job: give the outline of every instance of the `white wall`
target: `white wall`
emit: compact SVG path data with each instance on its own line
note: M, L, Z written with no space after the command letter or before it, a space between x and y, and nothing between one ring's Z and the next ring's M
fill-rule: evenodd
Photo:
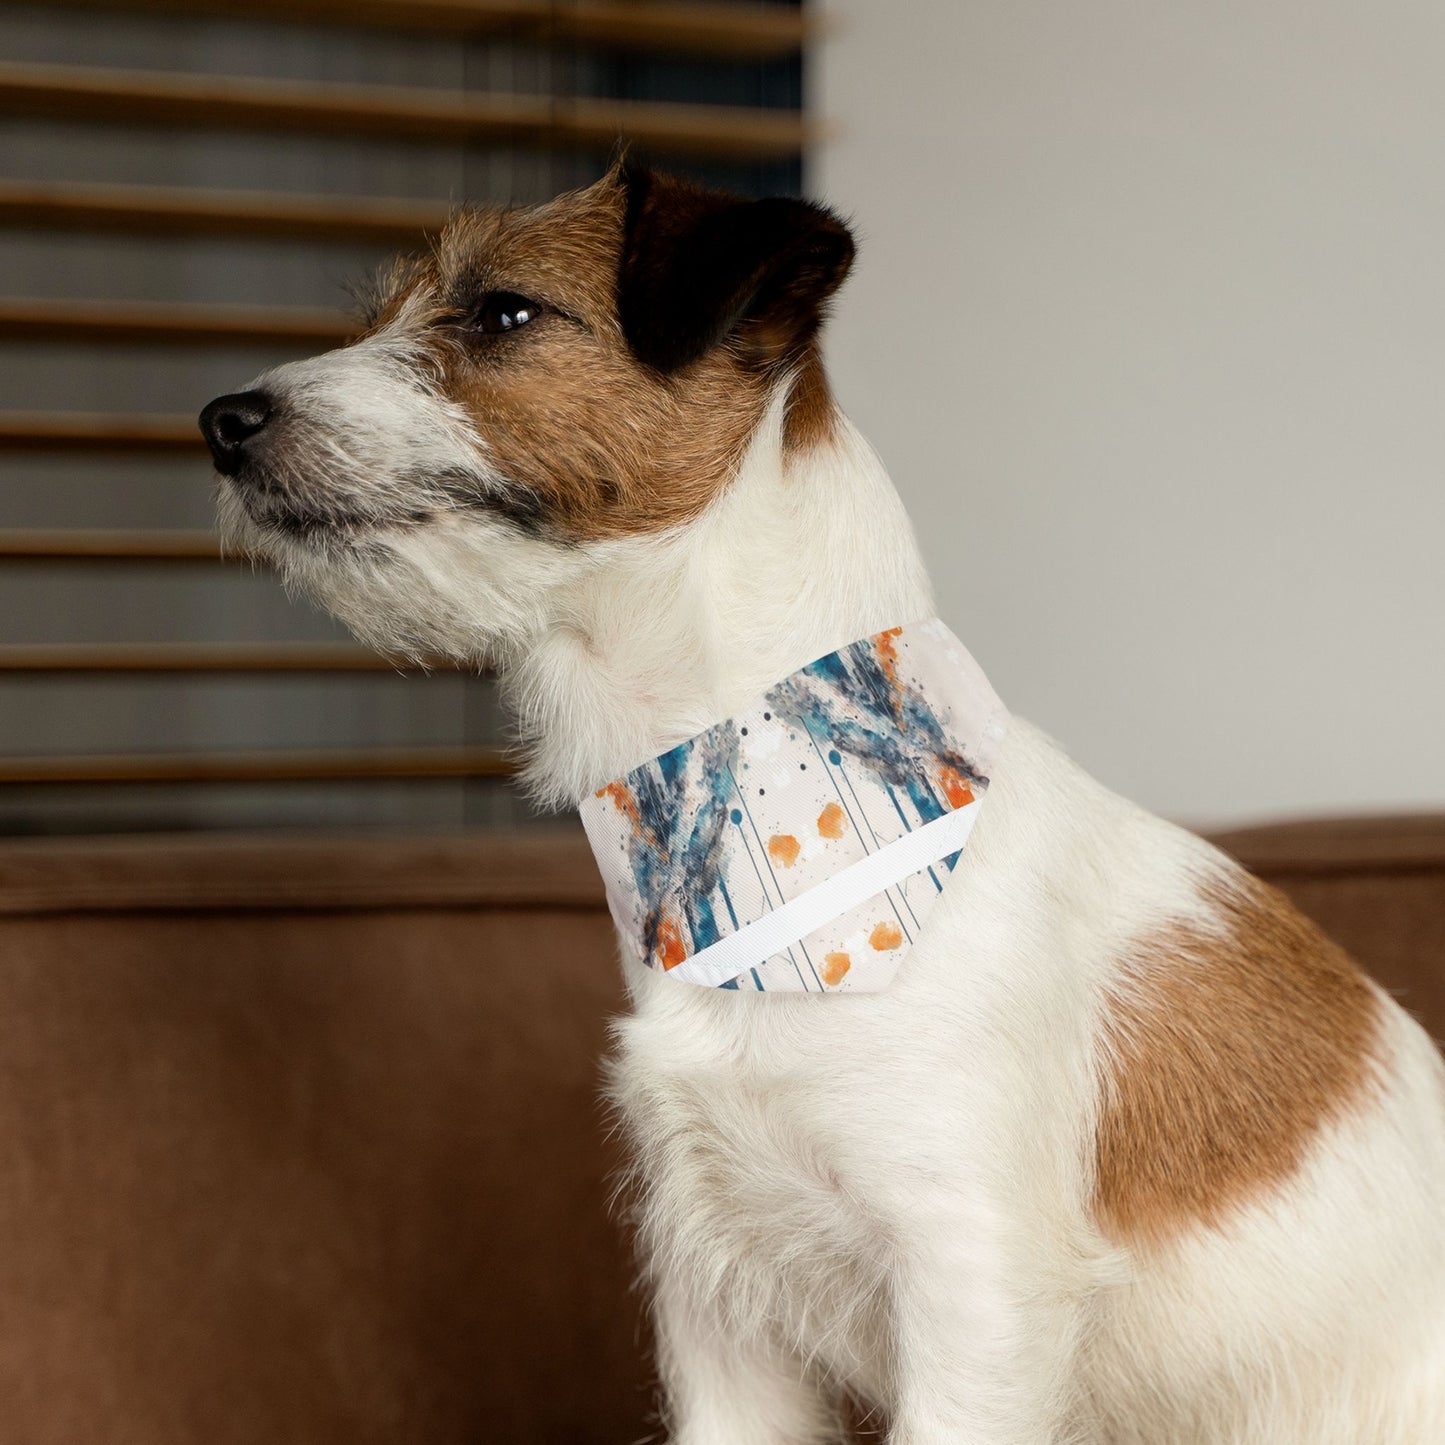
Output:
M1101 779L1162 813L1199 823L1445 804L1445 120L1445 5L1397 0L1249 0L1073 4L1058 0L826 0L836 28L812 70L813 105L839 123L842 139L821 149L809 187L854 217L863 249L830 331L829 358L839 396L889 462L934 567L943 613L979 657L1012 707L1048 728Z

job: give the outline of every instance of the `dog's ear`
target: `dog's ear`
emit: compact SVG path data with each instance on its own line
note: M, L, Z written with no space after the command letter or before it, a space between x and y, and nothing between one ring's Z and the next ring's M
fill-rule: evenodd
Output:
M701 188L623 160L614 173L627 201L618 288L619 317L628 343L639 360L664 373L680 370L734 334L752 358L765 365L788 361L799 355L822 321L827 300L845 278L855 252L851 233L839 218L823 207L785 197L752 201Z

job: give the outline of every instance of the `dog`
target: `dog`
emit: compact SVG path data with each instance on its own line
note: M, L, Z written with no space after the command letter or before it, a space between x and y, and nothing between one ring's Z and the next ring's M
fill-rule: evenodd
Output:
M617 1024L611 1088L636 1160L641 1250L654 1310L666 1424L675 1445L811 1445L839 1439L845 1400L875 1411L893 1445L1402 1445L1445 1440L1445 1071L1425 1032L1279 896L1201 840L1111 795L1029 723L1011 720L976 829L897 976L883 992L838 999L693 987L626 959L632 1013ZM387 653L495 666L526 750L526 782L544 803L566 807L731 714L815 657L933 611L929 584L907 517L878 458L833 403L820 357L819 328L855 254L848 226L826 208L792 199L736 199L621 160L599 183L533 209L460 211L429 254L389 273L359 341L280 368L204 409L224 532Z

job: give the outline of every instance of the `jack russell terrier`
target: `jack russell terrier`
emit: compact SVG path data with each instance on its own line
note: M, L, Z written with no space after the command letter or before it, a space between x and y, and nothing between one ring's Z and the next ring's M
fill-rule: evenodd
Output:
M854 255L848 228L825 208L791 199L745 201L622 162L597 184L534 209L458 213L431 253L390 273L360 341L269 373L201 413L219 474L222 529L386 653L495 666L527 747L526 780L545 803L582 807L618 921L633 1012L617 1025L611 1090L631 1143L670 1438L677 1445L806 1445L838 1439L844 1400L864 1402L898 1445L1417 1445L1445 1440L1445 1072L1425 1032L1280 896L1200 840L1108 793L1027 722L1006 719L976 665L938 622L910 523L878 458L833 404L817 350L821 320Z

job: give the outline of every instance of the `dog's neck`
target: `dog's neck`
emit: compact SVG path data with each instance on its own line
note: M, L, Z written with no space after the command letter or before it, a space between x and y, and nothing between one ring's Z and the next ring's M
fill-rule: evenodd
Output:
M931 591L906 514L875 452L841 414L826 441L794 454L784 443L781 398L759 428L734 481L704 515L675 534L607 544L594 566L561 591L546 626L504 672L504 683L529 749L527 778L538 797L553 806L570 806L598 787L729 715L778 680L814 659L874 631L932 614Z

